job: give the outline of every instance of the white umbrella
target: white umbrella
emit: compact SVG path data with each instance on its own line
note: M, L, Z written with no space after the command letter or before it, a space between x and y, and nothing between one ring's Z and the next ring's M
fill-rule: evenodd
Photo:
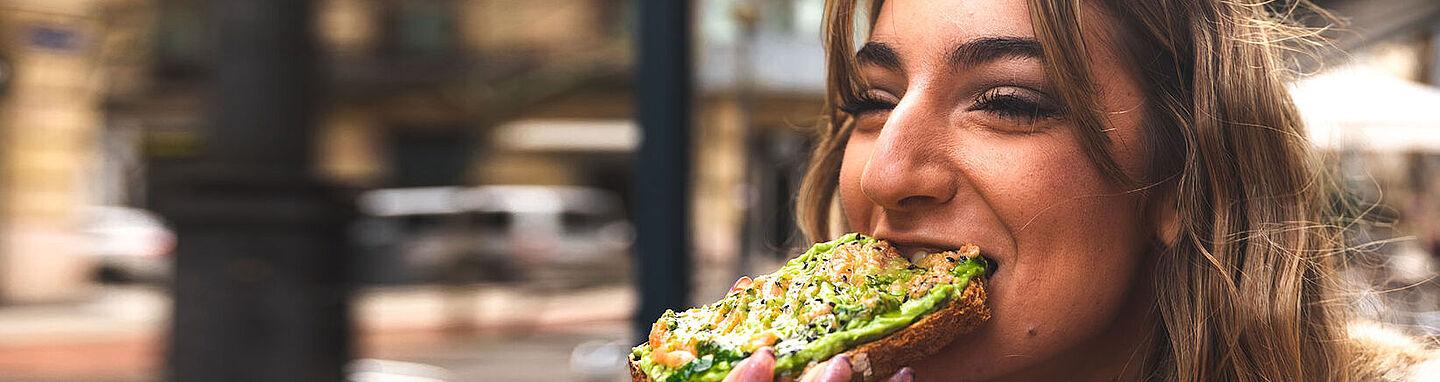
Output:
M1296 82L1290 88L1291 94L1307 125L1312 142L1319 148L1329 150L1352 149L1382 152L1403 152L1407 151L1440 152L1440 89L1378 73L1372 70L1352 66L1337 69Z

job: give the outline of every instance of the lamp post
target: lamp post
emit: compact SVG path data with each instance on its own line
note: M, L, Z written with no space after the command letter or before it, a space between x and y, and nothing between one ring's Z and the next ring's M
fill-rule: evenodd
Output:
M350 346L343 230L348 210L312 174L314 117L317 95L316 55L311 31L312 3L298 0L213 0L210 4L215 52L208 71L210 83L209 114L195 155L154 168L149 204L173 223L177 235L172 326L168 358L168 381L341 381Z
M637 114L642 134L641 144L635 159L636 179L634 200L637 235L636 246L636 280L640 303L634 318L635 335L641 340L649 330L649 325L667 309L683 308L688 305L691 277L690 233L688 229L691 101L690 21L692 17L690 0L640 0L637 67L635 74L638 97Z

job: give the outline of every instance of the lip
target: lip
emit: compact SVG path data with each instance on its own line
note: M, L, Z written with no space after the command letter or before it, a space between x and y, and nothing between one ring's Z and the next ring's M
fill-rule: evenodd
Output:
M923 241L902 239L893 237L877 236L877 238L888 241L902 254L908 256L918 251L924 251L927 253L955 250L967 244L974 244L961 242L955 243L942 243ZM981 253L983 256L990 257L990 255L982 246Z

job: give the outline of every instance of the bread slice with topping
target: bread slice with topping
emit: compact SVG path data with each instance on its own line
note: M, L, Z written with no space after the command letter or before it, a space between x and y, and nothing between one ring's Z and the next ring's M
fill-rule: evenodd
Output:
M777 380L796 379L804 370L843 352L851 355L853 369L867 381L887 377L904 365L932 354L989 318L982 276L987 265L976 247L969 244L957 250L927 254L912 262L900 255L890 243L852 233L837 240L819 244L792 260L776 272L751 279L743 277L721 301L681 312L667 311L653 326L647 342L634 348L630 357L631 377L637 381L677 382L684 381L719 381L740 361L763 346L775 348Z

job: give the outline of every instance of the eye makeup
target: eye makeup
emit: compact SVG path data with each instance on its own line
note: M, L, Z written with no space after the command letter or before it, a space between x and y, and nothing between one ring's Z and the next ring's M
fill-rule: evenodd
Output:
M1008 120L1023 124L1031 124L1040 120L1059 117L1061 113L1061 107L1047 95L1035 90L1021 87L1009 86L1002 86L989 89L980 94L975 101L967 110L974 111L983 111Z
M1061 117L1061 107L1047 95L1036 90L1015 86L1000 86L986 90L978 95L965 110L984 112L1016 123L1029 124L1045 119ZM887 95L880 95L878 91L872 89L850 98L838 108L844 113L857 117L877 112L887 111L894 108L897 102Z
M857 95L851 97L847 97L844 104L839 107L841 111L852 116L857 117L875 112L893 109L899 101L897 98L882 90L872 88Z

